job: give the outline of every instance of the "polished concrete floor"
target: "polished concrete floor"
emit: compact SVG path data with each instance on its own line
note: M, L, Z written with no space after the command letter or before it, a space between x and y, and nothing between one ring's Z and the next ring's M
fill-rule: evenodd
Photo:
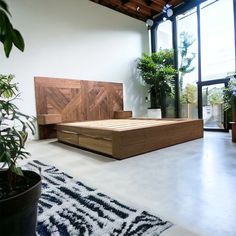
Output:
M130 158L125 160L120 161L75 148L59 143L54 140L32 141L27 144L27 148L32 154L32 159L38 159L45 163L51 164L91 186L99 188L99 190L133 207L145 209L186 229L198 235L223 236L236 236L236 143L231 142L230 133L204 132L204 138L188 142ZM173 235L192 235L189 233L177 233Z

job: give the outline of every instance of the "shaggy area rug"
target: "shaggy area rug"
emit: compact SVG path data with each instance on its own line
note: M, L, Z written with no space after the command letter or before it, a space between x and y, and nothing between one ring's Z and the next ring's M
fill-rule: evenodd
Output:
M82 236L109 236L127 236L150 235L157 236L173 225L171 222L165 221L143 210L131 208L91 187L87 186L81 182L74 179L70 176L62 172L55 167L47 165L35 160L27 164L27 169L33 170L37 169L41 169L42 181L42 192L38 208L38 217L37 234L41 236L51 236L55 235L71 236L75 235Z

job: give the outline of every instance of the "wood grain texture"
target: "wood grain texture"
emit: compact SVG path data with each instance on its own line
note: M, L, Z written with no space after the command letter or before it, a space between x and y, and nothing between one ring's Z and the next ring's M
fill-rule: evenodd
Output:
M128 119L132 117L132 111L115 111L114 114L114 119Z
M112 144L111 140L109 140L101 138L97 138L83 135L79 135L79 145L80 147L89 149L95 151L110 155L112 155Z
M55 124L62 122L61 115L59 114L42 114L41 116L40 114L37 118L37 121L39 125Z
M44 77L34 77L35 85L36 107L37 117L39 120L39 139L52 137L52 135L48 133L56 133L52 130L47 130L47 127L41 127L47 124L46 120L43 120L42 115L50 117L49 115L60 115L61 119L61 122L69 122L91 120L96 120L109 119L113 118L114 111L119 110L123 110L123 87L122 83L101 82L93 81L63 79ZM48 121L52 124L52 120Z
M147 119L149 120L141 119L114 119L112 120L94 121L70 123L71 124L58 124L56 128L62 132L72 132L79 135L79 142L77 146L82 147L106 154L108 154L117 159L123 159L132 156L151 151L188 141L203 137L203 120L179 119L163 119L165 120L157 119ZM61 141L68 142L64 139L58 139ZM82 141L80 144L80 137L82 137Z
M57 131L57 136L58 140L63 141L67 143L75 145L79 145L79 135L75 133L71 132L65 132Z

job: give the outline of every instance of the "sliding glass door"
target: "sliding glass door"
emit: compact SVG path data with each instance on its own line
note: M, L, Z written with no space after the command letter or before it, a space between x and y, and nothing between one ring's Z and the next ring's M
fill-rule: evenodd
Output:
M218 84L208 85L202 86L202 100L203 102L202 107L202 111L204 123L204 128L207 129L216 129L216 130L225 128L225 123L224 125L225 120L223 106L223 90L225 87L225 83L220 83L222 84Z
M202 81L213 80L226 77L230 73L234 71L235 69L234 30L233 4L233 0L222 0L218 1L214 0L210 0L205 2L200 5L201 21L201 61Z

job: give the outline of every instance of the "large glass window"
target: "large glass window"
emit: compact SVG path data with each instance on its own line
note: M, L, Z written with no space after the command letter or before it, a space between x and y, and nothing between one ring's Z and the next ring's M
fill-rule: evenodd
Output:
M200 25L198 25L198 17L197 7L192 8L186 12L176 16L177 28L177 43L178 57L179 79L179 113L181 117L196 118L202 115L208 128L212 128L210 122L215 121L215 126L222 129L222 123L224 119L222 110L219 109L220 105L213 104L212 101L205 101L208 95L213 98L217 92L218 95L221 88L217 87L220 79L226 78L227 75L235 71L235 47L234 16L234 9L233 4L234 0L207 0L200 4ZM172 21L167 21L159 24L157 31L157 50L167 48L173 48L172 44L173 40L172 35ZM197 96L198 92L202 95L199 103ZM200 35L198 35L198 26L200 27ZM197 42L200 37L202 42ZM201 65L197 65L200 61ZM170 105L169 108L174 109Z
M169 49L173 48L173 44L172 29L172 22L169 20L163 22L158 26L157 35L157 49L158 51L161 49ZM174 97L167 97L166 100L166 117L175 117L175 108Z
M189 11L177 17L177 26L178 36L177 40L178 44L179 79L180 111L180 116L188 118L198 118L197 109L197 92L198 70L198 64L197 55L198 51L197 32L197 19L196 8L194 8Z
M210 80L214 79L223 78L230 72L235 71L234 45L234 29L233 6L233 0L222 0L216 1L211 0L205 2L200 5L201 11L201 51L202 73L202 80Z
M172 22L168 20L166 21L165 21L158 26L157 35L157 50L162 49L169 49L173 47L172 41Z

